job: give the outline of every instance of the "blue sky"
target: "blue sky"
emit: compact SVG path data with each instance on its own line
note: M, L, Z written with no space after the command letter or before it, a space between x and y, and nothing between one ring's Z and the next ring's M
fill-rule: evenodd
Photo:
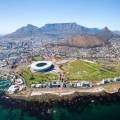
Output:
M52 23L71 22L75 22L81 25L89 27L95 27L102 28L107 25L110 29L115 30L120 30L120 0L0 0L0 34L3 34L12 32L19 28L19 27L24 26L28 24L32 24L40 27L47 23Z

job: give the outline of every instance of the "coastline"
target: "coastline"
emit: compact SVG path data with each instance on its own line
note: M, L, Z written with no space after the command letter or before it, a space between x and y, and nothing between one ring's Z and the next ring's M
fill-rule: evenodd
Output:
M120 92L112 93L101 92L99 93L84 93L80 92L82 93L73 93L75 94L59 97L61 96L47 94L40 96L33 96L26 99L26 98L11 96L13 97L7 96L7 98L5 94L1 94L0 97L0 101L2 101L2 105L7 108L10 109L21 109L26 112L32 116L35 116L39 118L41 116L43 116L43 119L45 120L46 116L48 116L48 117L54 112L52 108L55 106L72 108L73 109L74 107L81 106L82 108L83 109L90 104L94 103L95 104L110 104L115 102L120 101Z
M19 93L19 92L14 94L10 94L6 92L5 91L5 95L9 98L17 99L21 99L29 101L30 100L34 100L35 97L36 101L38 98L38 101L43 101L45 102L54 98L55 99L59 101L61 99L68 98L65 100L70 99L71 99L71 97L79 96L83 96L83 97L87 95L94 95L98 96L102 94L114 94L119 93L119 87L111 91L109 91L102 86L97 86L99 87L96 87L85 89L72 88L68 89L56 88L45 89L47 88L43 89L45 88L39 89L28 89Z
M57 106L60 107L67 107L73 109L75 106L75 110L78 106L82 107L82 109L86 108L86 106L88 106L93 103L94 104L99 104L97 103L104 104L108 104L113 102L120 101L120 83L118 82L99 85L98 85L88 88L77 88L73 87L67 88L31 88L26 86L26 89L16 91L16 92L11 94L7 91L6 93L2 93L0 96L0 101L4 107L5 107L8 109L19 109L23 111L21 112L27 112L29 115L38 117L38 119L41 118L42 115L44 120L46 119L46 116L48 116L47 118L48 118L55 112L53 108ZM19 80L20 79L16 79L15 81ZM109 86L108 87L108 88L105 87Z
M3 107L7 109L13 110L18 109L22 111L21 114L27 114L34 117L34 116L39 119L46 120L52 120L52 115L55 114L56 110L56 107L60 109L62 108L62 109L66 108L70 110L70 109L74 110L79 106L81 111L82 111L91 104L111 104L120 101L120 92L119 87L120 89L120 84L117 83L118 87L118 89L113 89L112 92L106 91L104 88L104 86L99 86L86 89L71 88L67 89L63 88L64 89L58 88L48 88L50 89L42 88L43 89L37 88L39 89L33 88L27 88L26 90L20 91L17 92L13 94L9 94L6 92L1 92L0 95L0 102L2 106Z

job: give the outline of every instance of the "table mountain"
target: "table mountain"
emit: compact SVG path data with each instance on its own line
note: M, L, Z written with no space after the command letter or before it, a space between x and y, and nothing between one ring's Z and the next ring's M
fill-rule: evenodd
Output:
M10 34L3 36L2 39L13 40L18 40L31 39L36 41L43 40L43 41L52 40L60 41L64 39L65 42L59 43L62 44L64 43L66 46L66 39L70 38L69 39L69 46L74 46L87 47L91 47L103 45L105 42L106 44L108 43L107 41L115 37L120 37L119 35L113 32L106 27L103 29L94 28L90 28L79 25L76 23L55 23L53 24L47 24L42 27L37 27L33 25L29 24L26 26L20 28L14 32Z

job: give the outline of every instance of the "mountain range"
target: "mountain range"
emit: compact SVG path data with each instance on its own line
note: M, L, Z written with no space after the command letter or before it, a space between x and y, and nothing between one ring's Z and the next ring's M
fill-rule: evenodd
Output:
M12 33L1 37L1 39L10 39L8 40L17 39L15 40L24 39L32 39L37 41L42 40L50 40L63 41L60 44L64 45L63 44L72 46L73 43L73 46L80 46L80 47L84 46L89 47L100 46L106 43L108 43L108 39L109 40L113 38L120 37L120 32L118 31L112 31L110 30L106 27L102 29L94 28L90 28L79 25L76 23L55 23L53 24L46 24L42 27L40 27L40 28L33 25L29 24L26 26L22 27L18 29L14 32ZM90 42L90 46L89 44Z

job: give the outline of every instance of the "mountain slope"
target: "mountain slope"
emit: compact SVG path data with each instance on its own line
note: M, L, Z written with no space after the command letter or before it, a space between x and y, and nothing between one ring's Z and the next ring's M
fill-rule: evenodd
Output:
M33 25L29 24L28 25L19 29L14 32L14 34L33 34L37 32L39 32L39 28Z
M104 40L105 41L106 40L107 41L113 38L114 37L118 37L118 35L111 31L106 27L102 29L100 29L102 30L95 34L95 36L97 36L99 38Z
M88 48L89 47L93 47L105 45L105 41L101 39L96 37L97 36L89 35L82 35L80 36L76 36L69 38L65 39L64 41L60 41L56 43L57 45L64 46L79 47Z
M64 39L65 41L60 43L58 41L58 44L62 44L66 45L66 38L67 40L69 37L69 44L68 44L69 46L88 47L101 46L99 45L107 44L110 39L118 37L120 38L120 36L117 34L111 31L106 27L103 29L94 28L90 28L79 25L76 23L56 23L52 24L47 24L40 28L33 25L29 24L26 26L20 28L14 32L10 34L3 36L2 35L2 39L13 40L22 40L31 39L36 41L43 40L47 41L48 40L58 40L60 41Z
M24 36L22 37L27 36L38 36L42 34L54 39L54 38L57 39L64 38L70 36L84 34L94 34L100 31L99 29L95 28L89 28L82 26L79 25L75 23L57 23L53 24L47 24L40 28L37 27L30 24L29 24L26 26L20 28L14 32L6 36L12 37L10 36L14 37L16 36L17 38L17 36L19 37Z
M120 31L113 31L115 34L120 35Z

